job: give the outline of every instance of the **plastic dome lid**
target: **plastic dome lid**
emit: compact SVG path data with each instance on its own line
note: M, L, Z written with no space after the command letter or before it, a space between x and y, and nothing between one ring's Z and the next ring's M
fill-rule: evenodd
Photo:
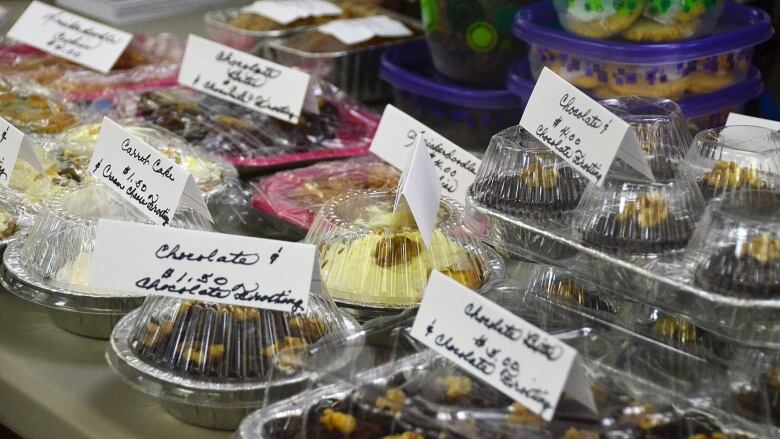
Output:
M380 68L380 78L397 88L403 89L415 94L453 105L472 108L488 108L492 109L519 108L523 106L523 102L507 90L500 90L480 89L437 78L427 43L423 41L416 41L387 49L382 56Z
M539 2L521 9L516 16L513 33L516 37L530 44L538 44L548 48L577 54L582 57L623 63L652 64L681 62L754 46L770 38L773 34L771 19L767 13L758 9L731 2L727 3L724 11L711 35L690 40L657 44L626 43L608 40L596 40L586 39L569 33L562 29L559 23L557 14L552 2Z

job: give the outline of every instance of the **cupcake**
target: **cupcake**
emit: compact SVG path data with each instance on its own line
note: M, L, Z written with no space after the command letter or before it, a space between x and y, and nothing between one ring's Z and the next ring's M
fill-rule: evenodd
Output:
M759 298L773 298L780 295L780 237L766 234L756 234L741 245L734 245L723 248L708 258L695 271L695 283L700 286L709 290L746 297Z
M559 18L563 27L574 34L589 38L607 38L620 33L631 27L642 14L648 1L642 0L612 1L608 0L555 0L555 5L559 13Z
M780 135L769 129L747 126L731 126L702 131L696 135L682 167L683 175L697 182L702 194L706 200L719 197L731 192L739 192L748 195L753 192L772 191L777 190L780 185Z
M574 230L587 245L607 252L628 255L656 255L684 249L704 208L704 202L695 183L679 179L665 180L657 177L655 183L615 175L607 177L602 187L593 184L588 187L578 207L574 223Z
M472 289L479 290L495 274L487 253L479 244L467 235L460 224L460 209L449 199L442 199L435 230L427 247L408 208L402 205L393 213L394 193L382 192L354 192L333 199L324 205L304 242L316 244L319 252L320 272L324 288L339 305L368 312L389 313L419 305L430 273L434 269Z
M780 365L775 365L765 372L754 382L743 382L733 384L731 390L731 404L737 414L753 421L777 426L780 425Z

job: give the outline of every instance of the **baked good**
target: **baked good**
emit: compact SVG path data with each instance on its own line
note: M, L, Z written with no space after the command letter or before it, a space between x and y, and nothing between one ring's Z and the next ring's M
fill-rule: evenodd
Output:
M753 236L746 240L740 245L732 245L722 248L699 264L695 271L694 282L703 288L727 295L763 299L773 298L780 294L780 237L763 234Z
M600 0L556 0L556 6L559 11L559 16L562 26L572 33L589 38L607 38L620 33L632 26L641 15L645 8L647 0L630 0L622 1Z
M716 160L711 170L706 172L698 180L699 187L704 198L709 200L726 192L743 189L750 190L757 190L767 188L767 182L758 170L747 167L742 167L733 161Z
M530 56L537 65L545 66L575 86L588 90L593 89L599 89L606 86L608 73L604 67L604 63L587 58L578 57L572 54L561 52L536 45L532 45ZM600 94L612 96L614 92L607 93L599 91Z
M78 120L77 116L63 104L41 94L25 91L12 86L11 83L0 77L0 115L22 131L43 134L57 134L75 125Z
M730 52L700 59L696 63L696 70L691 74L692 78L691 83L688 89L688 93L699 94L707 94L730 86L738 82L744 78L748 71L750 66L752 55L748 50L738 50Z
M18 229L18 225L14 217L10 213L3 209L0 209L0 240L3 239L8 238L14 235Z
M621 36L630 41L657 43L668 41L673 41L687 38L692 36L699 32L700 21L681 21L670 23L664 23L651 19L641 17L627 29L621 33Z
M780 425L780 365L775 364L754 382L740 383L732 388L731 398L734 410L739 415L756 422L772 424L776 426Z
M621 34L625 38L632 41L655 42L673 41L688 38L707 31L713 25L724 5L725 0L648 0L647 4L640 19Z
M317 341L330 330L330 324L313 317L253 308L213 304L204 302L158 297L148 298L141 310L130 337L130 346L141 359L162 368L191 376L238 379L267 378L271 371L289 375L298 371L300 367L298 351L294 350L283 352L287 348L302 348Z
M349 45L343 42L334 36L314 30L305 31L291 36L285 39L281 44L286 47L307 53L316 54L321 54L346 51L347 50L371 47L393 42L399 42L415 38L420 36L420 31L414 27L410 27L411 35L402 37L374 37L368 40Z
M678 100L692 83L690 73L693 69L686 63L679 63L675 64L649 65L606 64L608 86L616 93L623 96L636 96L665 98L673 100Z

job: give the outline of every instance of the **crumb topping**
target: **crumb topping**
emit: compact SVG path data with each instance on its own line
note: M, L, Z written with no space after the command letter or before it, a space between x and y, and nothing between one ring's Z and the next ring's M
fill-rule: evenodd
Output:
M654 332L661 335L678 340L683 343L695 341L697 336L697 331L695 326L688 322L668 316L665 316L657 320L653 328Z
M513 422L540 427L544 425L544 419L527 409L526 407L519 403L515 402L510 406L510 413L508 416L508 421Z
M176 149L172 147L168 146L165 146L158 149L162 154L171 159L178 165L181 165L183 160L182 153Z
M266 357L270 357L283 350L289 348L301 347L306 346L306 342L302 338L286 336L283 340L278 341L272 345L267 347L262 350L262 355Z
M414 432L408 431L398 435L394 435L384 436L384 438L382 439L423 439L425 438L421 435Z
M386 395L378 397L375 403L376 407L380 409L384 409L389 410L393 412L398 412L405 401L406 397L405 393L401 389L397 388L389 388L384 394Z
M637 221L640 227L647 228L655 227L665 220L669 217L669 209L665 200L658 196L642 194L634 201L627 202L617 216L618 220L627 221L632 219Z
M357 429L357 421L355 417L351 415L329 409L325 409L319 420L321 424L322 424L330 430L335 430L344 434L351 434Z
M780 261L780 240L774 238L768 235L757 235L743 245L740 253L748 255L754 259L764 264Z
M700 433L692 435L689 436L689 439L729 439L728 436L723 433L719 432L714 432L710 435L709 435L705 433Z
M530 165L526 168L519 172L518 177L524 185L536 188L541 187L547 189L555 187L557 183L557 172L555 168L550 167L544 168L541 163L535 162Z
M760 179L756 170L745 167L739 167L736 162L730 161L728 162L719 160L715 162L712 170L704 174L704 180L710 186L719 189L735 189L743 186L747 186L753 188L762 188L766 186L766 182Z
M446 395L448 399L456 399L471 393L473 384L471 379L467 377L455 375L447 375L447 376L436 379L435 384L437 386L446 388Z

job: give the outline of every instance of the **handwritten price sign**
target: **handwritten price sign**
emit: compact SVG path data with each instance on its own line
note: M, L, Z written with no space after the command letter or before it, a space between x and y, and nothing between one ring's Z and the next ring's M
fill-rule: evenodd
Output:
M291 312L303 312L307 308L316 248L312 245L244 237L216 233L168 228L109 220L101 220L98 225L95 250L92 259L89 285L96 288L121 291L142 295L150 294ZM124 262L122 271L115 268L118 257Z

